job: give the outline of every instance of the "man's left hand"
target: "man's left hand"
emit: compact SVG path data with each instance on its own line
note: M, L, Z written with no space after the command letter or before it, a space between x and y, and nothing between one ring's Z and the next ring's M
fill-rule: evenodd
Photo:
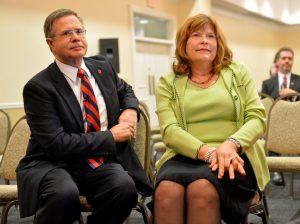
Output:
M134 129L134 139L136 136L137 118L137 111L134 109L128 108L130 109L125 109L120 116L118 121L120 122L118 123L125 123L129 125Z

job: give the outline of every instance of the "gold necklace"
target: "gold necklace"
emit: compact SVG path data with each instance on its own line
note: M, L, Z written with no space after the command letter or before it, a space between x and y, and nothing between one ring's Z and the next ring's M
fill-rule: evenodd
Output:
M194 83L198 84L199 85L203 85L209 83L214 75L212 74L210 74L209 78L206 80L202 82L198 82L198 81L192 79L192 77L190 77L190 80Z

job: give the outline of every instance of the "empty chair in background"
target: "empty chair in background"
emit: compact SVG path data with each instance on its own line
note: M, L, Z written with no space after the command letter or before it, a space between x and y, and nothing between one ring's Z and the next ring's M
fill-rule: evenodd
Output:
M274 102L274 99L270 96L264 93L260 92L259 91L259 95L261 99L261 101L265 109L266 115L266 119L268 118L268 114L271 107Z
M5 111L1 110L0 111L0 159L2 156L7 142L11 127L11 123L10 119L8 115Z
M2 159L0 166L0 177L7 181L7 182L16 180L16 173L15 171L18 164L25 154L30 136L30 130L24 115L23 117L19 119L13 127L6 146ZM7 224L7 219L8 213L11 206L18 204L18 197L17 186L16 184L10 185L0 185L0 205L3 206L1 218L1 224Z
M278 68L276 75L268 79L263 81L262 88L261 92L270 96L275 100L279 97L291 93L295 93L300 92L300 76L296 74L292 73L292 68L294 60L294 52L292 48L286 47L281 47L277 52L274 59ZM272 175L272 182L276 185L284 185L284 178L283 174L275 171ZM279 156L279 154L273 151L269 151L269 155L274 156ZM293 98L285 98L288 100L299 100L300 98L295 97Z
M272 156L267 157L268 166L270 171L279 172L300 172L300 105L300 101L292 102L294 101L285 101L286 97L290 97L294 96L299 97L300 95L299 93L293 93L281 97L277 99L271 107L268 119L266 137L266 142L265 146L266 150L270 150L282 154L280 157ZM290 196L293 197L293 176L291 176L290 192Z

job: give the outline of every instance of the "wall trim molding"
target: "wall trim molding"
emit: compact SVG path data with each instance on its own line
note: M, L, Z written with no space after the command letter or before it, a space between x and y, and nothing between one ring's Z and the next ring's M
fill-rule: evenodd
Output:
M9 103L0 103L0 109L17 109L24 108L23 102L13 102Z

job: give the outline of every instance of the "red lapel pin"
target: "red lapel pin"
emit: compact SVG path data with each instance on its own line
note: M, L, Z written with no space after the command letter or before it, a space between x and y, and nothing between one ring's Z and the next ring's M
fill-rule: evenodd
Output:
M102 70L100 69L98 69L98 74L101 75L102 74Z

